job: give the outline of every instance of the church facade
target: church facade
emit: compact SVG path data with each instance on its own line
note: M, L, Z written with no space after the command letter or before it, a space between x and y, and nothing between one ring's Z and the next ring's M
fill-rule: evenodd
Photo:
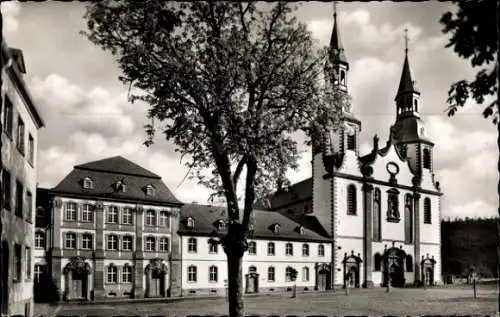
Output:
M434 144L425 134L425 127L419 113L419 91L410 69L408 53L406 49L401 78L395 100L396 120L390 128L390 136L385 144L380 144L377 135L373 139L373 148L368 155L359 155L359 140L362 124L348 106L344 111L340 129L333 131L324 131L321 137L323 141L312 145L312 177L289 187L286 193L277 193L270 199L270 210L292 214L307 214L318 219L332 241L331 265L334 269L331 281L331 287L361 287L384 286L388 283L394 286L417 285L432 285L441 283L441 257L440 206L442 193L435 177L433 164ZM330 57L325 68L328 82L348 92L348 78L349 64L341 41L335 14L330 47Z

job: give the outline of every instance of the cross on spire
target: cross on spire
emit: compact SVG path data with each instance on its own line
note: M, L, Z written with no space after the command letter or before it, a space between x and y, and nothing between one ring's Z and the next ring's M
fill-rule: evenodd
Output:
M408 40L409 42L408 35L408 28L405 28L404 33L405 31L405 37L404 35L405 43L405 52L407 55L408 49Z
M337 1L333 1L333 14L336 19L337 11Z

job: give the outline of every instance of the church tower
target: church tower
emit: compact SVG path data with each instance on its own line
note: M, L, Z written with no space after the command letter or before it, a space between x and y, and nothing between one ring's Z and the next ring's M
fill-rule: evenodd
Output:
M415 81L409 64L408 51L408 37L405 33L405 40L406 44L405 51L405 57L399 87L395 98L396 108L396 120L394 124L391 128L391 141L398 149L401 155L409 161L413 173L420 176L424 171L428 170L431 174L433 173L432 154L434 143L427 138L423 121L421 120L419 110L420 92Z

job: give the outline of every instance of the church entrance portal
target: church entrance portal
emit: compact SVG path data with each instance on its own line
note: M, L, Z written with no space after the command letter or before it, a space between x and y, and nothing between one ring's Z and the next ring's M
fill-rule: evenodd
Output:
M343 262L344 266L344 288L348 287L353 288L360 288L360 264L362 261L358 253L357 257L352 250L350 257L345 253Z
M395 248L393 242L393 247L385 251L384 256L384 286L386 286L390 279L391 286L396 287L404 287L405 283L404 268L406 253L400 248Z
M168 270L162 259L156 258L157 259L152 259L145 269L146 279L147 284L146 293L146 297L150 298L153 297L165 297L166 293L166 279Z
M88 285L89 277L91 273L91 269L89 264L84 261L86 260L78 256L70 259L70 261L65 267L63 271L65 278L66 283L65 292L65 300L80 299L85 299L90 300L90 294Z

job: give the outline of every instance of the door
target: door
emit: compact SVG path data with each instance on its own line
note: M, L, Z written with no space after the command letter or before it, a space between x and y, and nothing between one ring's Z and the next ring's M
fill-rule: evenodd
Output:
M357 286L357 271L355 267L351 267L348 274L348 280L347 280L349 287L353 288Z
M247 293L255 293L256 291L256 287L255 274L251 273L248 274L247 283Z
M401 267L394 263L395 264L392 264L389 271L391 282L391 286L397 287L401 287L404 282L402 281L404 280L403 273Z
M164 283L163 275L159 272L157 272L153 271L151 275L150 286L150 297L159 297L163 296Z
M432 286L433 284L433 275L432 268L426 268L425 271L425 281L424 281L427 286Z
M86 277L84 273L81 273L73 272L72 278L71 293L71 298L86 298Z
M327 288L328 275L327 272L323 271L320 271L318 277L318 290L321 291L325 291Z

